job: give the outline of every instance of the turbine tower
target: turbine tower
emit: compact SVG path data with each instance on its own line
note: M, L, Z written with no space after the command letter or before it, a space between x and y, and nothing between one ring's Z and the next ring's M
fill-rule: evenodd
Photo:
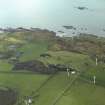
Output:
M67 72L68 78L70 76L69 69L70 68L67 68Z
M96 56L96 67L98 64L98 58Z
M93 76L93 83L96 84L96 76Z

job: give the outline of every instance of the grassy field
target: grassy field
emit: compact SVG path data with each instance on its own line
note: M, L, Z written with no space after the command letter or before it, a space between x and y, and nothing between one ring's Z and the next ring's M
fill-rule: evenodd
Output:
M24 95L29 95L38 88L39 88L42 83L47 80L49 76L45 75L40 75L38 74L34 75L36 74L21 73L7 73L3 72L5 73L0 73L0 85L6 87L4 86L14 88L18 90L20 95L26 96Z
M98 82L97 81L103 84L104 84L105 80L105 64L99 63L97 67L95 64L95 61L94 61L87 55L76 53L65 51L48 51L48 42L42 41L31 42L27 42L27 40L21 47L16 50L24 53L23 54L20 58L19 60L22 61L27 61L36 59L41 61L46 64L62 64L75 68L79 72L76 75L70 75L69 79L67 76L67 72L58 72L57 74L53 75L37 74L27 71L16 72L12 71L12 69L13 65L8 63L8 59L4 60L0 59L0 86L3 87L10 87L17 90L19 93L19 98L26 96L34 95L37 93L39 97L35 98L34 99L34 103L31 105L55 105L54 101L56 101L58 97L59 99L56 104L57 105L105 105L105 99L104 101L105 94L105 90L104 85L98 84L95 85L89 82L93 80L93 78L94 74L97 78L96 79L96 83ZM17 38L18 37L18 39L19 40L10 40L11 36L9 38L9 42L5 40L0 43L0 51L4 51L5 50L5 46L9 43L14 43L14 41L18 43L20 43L19 41L25 40L25 38L21 39L21 37L15 36L17 37L12 36L12 37ZM40 54L47 53L45 52L50 53L51 57L40 57ZM67 87L70 85L69 89ZM25 103L20 104L25 105ZM77 75L78 75L79 76L76 78Z
M30 72L13 72L11 71L12 67L11 63L10 65L6 60L1 60L0 63L0 85L5 87L6 86L17 89L19 91L20 97L29 96L34 92L46 81L47 81L46 84L41 87L37 92L39 95L38 97L34 99L34 101L33 105L42 105L43 103L46 105L53 105L53 104L56 99L62 92L67 86L69 84L70 84L77 74L75 75L71 75L69 79L67 77L67 73L65 72L60 72L52 77L48 82L47 79L51 76L49 75L34 74ZM85 83L84 81L77 79L76 80L72 85L72 86L67 92L63 94L60 99L56 104L59 105L65 105L63 104L70 105L94 105L104 105L105 103L104 98L100 99L100 97L105 97L105 90L103 87L96 85L95 87L94 85L89 83ZM92 70L97 70L94 68L101 69L96 67L95 66L95 62L90 59L87 55L78 54L64 51L54 52L48 52L52 57L43 58L39 57L38 58L39 54L36 50L35 54L29 56L29 59L26 55L28 54L27 52L29 52L29 49L32 51L32 49L37 48L38 48L42 51L39 53L43 53L41 52L46 51L44 46L44 50L39 48L39 46L34 46L33 44L31 45L27 45L19 50L23 51L22 50L26 52L26 54L20 59L24 60L22 61L30 59L31 61L33 58L33 56L46 63L57 64L65 64L70 65L80 71L83 71L84 76L87 75L91 77L92 73L91 71L93 66L94 69ZM105 80L103 77L104 77L104 73L100 78L103 80ZM84 62L88 63L88 65L86 68ZM97 71L98 76L101 71L100 69L99 74ZM97 103L96 99L97 101L99 97L99 101ZM102 67L101 65L97 67ZM27 48L29 48L28 51ZM25 103L21 104L24 105L24 104Z
M68 105L105 105L105 99L104 101L105 93L105 88L92 84L86 82L78 79L79 80L75 81L71 88L64 94L60 100L56 105L65 105L63 104Z
M83 81L78 78L72 85L70 89L64 93L62 97L60 99L56 104L57 105L65 105L63 104L70 105L104 105L105 103L104 96L105 98L105 88L102 87L97 85L95 86L94 84ZM46 75L33 74L13 73L1 73L0 76L0 81L1 81L0 85L3 86L7 86L18 89L18 92L19 90L21 96L30 96L30 95L32 92L37 90L40 86L44 82L50 77ZM70 84L75 77L74 75L70 76L69 80L67 77L67 73L66 72L62 72L57 74L53 77L44 85L36 92L40 95L38 97L34 99L34 104L32 105L42 105L44 103L46 105L53 105L53 103L56 99L62 92L67 86L69 84ZM22 105L24 105L23 103Z
M98 85L101 85L105 87L105 64L100 63L96 66L97 65L93 65L93 66L88 68L88 69L83 72L81 76L84 78L89 79L87 80L92 80L94 75L95 77L96 75L96 81Z
M66 51L56 51L54 52L50 51L48 52L52 57L45 58L41 58L40 56L39 60L41 60L43 62L47 64L64 64L64 65L72 67L79 71L85 71L90 68L93 66L91 65L95 65L95 62L94 61L90 59L90 57L86 55L80 54L75 53ZM85 65L88 64L88 66Z
M70 84L74 77L75 76L70 76L70 78L67 78L67 73L63 72L62 72L58 74L57 74L49 81L48 81L46 85L39 90L39 94L40 94L38 98L38 100L36 100L36 104L38 105L42 105L44 102L45 105L49 105L53 104L53 103L59 95L60 93L61 95L61 93L65 88L68 84Z
M12 67L14 66L10 64L9 64L7 60L0 60L0 71L7 71L11 72Z
M28 43L17 50L24 52L23 56L20 58L20 61L26 61L35 59L41 56L39 55L47 51L47 44L45 43L32 43L30 44Z

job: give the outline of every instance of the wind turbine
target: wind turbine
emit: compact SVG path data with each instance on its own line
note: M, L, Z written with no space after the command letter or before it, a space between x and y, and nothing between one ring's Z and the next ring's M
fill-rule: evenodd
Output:
M96 84L96 76L93 76L93 83Z
M67 76L69 77L70 76L69 69L68 67L67 69Z
M96 67L98 64L98 58L96 56Z
M29 98L24 101L26 105L31 105L32 104L32 100L33 99Z

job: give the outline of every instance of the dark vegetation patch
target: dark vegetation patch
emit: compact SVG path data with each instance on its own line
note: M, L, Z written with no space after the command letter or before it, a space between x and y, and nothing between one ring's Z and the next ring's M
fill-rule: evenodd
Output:
M57 70L58 71L67 71L68 68L71 72L73 71L77 71L77 70L69 66L69 68L67 65L61 64L49 64L49 68L52 68Z
M47 74L51 74L55 73L59 71L67 71L68 68L70 71L77 71L71 67L67 67L66 65L58 64L48 64L46 67L43 62L42 64L42 62L37 60L32 60L34 61L20 62L15 64L13 68L14 71L18 71L25 70L31 71L36 73Z
M42 53L44 54L40 54L40 57L53 57L51 55L47 53Z
M14 105L16 103L18 94L17 93L17 92L9 88L5 89L0 89L0 105Z
M21 62L17 63L14 65L13 70L17 71L22 70L27 70L38 73L47 74L51 74L57 72L57 70L52 68L50 68L44 65L45 64L40 61L36 60L32 60L32 61Z

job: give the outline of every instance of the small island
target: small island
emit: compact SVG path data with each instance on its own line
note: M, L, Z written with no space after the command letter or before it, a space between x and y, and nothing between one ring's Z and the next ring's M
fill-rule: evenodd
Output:
M85 7L80 6L76 7L78 10L87 10L89 8Z
M64 25L63 27L66 29L71 29L76 30L76 27L72 26L68 26Z

